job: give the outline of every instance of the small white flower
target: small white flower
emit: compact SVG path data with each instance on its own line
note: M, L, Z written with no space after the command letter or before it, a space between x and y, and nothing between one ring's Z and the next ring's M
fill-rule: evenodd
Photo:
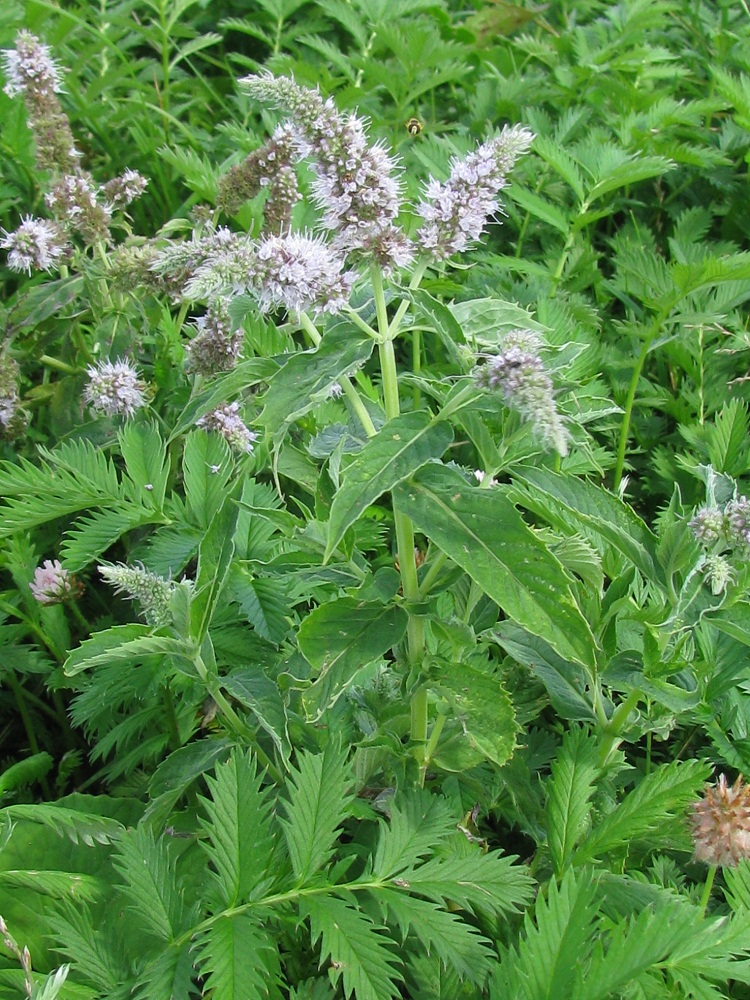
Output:
M17 230L10 232L2 230L2 240L0 246L9 251L7 261L9 268L14 271L31 273L32 269L48 271L54 268L63 251L59 232L54 224L46 220L26 216Z
M115 362L104 361L88 368L89 381L84 390L84 401L95 411L109 416L120 415L131 418L138 409L146 405L146 383L140 379L137 369L126 360L122 360Z

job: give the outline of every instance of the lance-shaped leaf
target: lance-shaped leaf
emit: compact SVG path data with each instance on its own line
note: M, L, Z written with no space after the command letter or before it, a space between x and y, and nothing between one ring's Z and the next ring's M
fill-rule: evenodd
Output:
M393 497L400 510L411 518L418 530L424 533L464 570L507 615L534 635L542 636L560 655L595 670L595 642L589 627L574 599L565 569L543 542L525 523L513 505L498 489L482 490L467 483L461 474L447 467L433 465L424 468L412 479L395 487Z
M346 531L378 497L409 476L430 460L440 458L453 440L453 433L449 423L433 420L427 411L403 414L391 420L373 437L345 470L341 486L331 506L326 561L335 549Z
M318 680L309 693L321 708L335 701L354 679L360 670L379 658L389 649L400 641L406 629L408 615L404 609L396 605L385 606L379 602L358 602L354 598L346 597L326 604L313 611L301 624L298 634L299 647L306 658L319 672Z
M313 352L302 352L292 355L283 367L272 377L269 388L264 398L265 406L257 421L275 433L304 414L318 400L322 399L331 385L346 373L367 361L374 348L374 341L361 333L350 323L342 322L332 327L324 336L318 348Z

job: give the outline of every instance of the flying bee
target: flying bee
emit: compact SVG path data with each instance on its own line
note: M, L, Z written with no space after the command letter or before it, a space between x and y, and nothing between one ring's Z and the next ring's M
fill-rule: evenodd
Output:
M424 124L416 117L412 117L405 123L405 127L411 136L416 136L421 134L424 128Z

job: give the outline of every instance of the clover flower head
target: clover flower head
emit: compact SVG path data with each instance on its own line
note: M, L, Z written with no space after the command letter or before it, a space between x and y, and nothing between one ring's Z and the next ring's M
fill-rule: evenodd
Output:
M214 299L210 303L204 316L196 318L194 322L199 334L188 344L189 369L201 374L211 375L234 368L239 358L244 339L244 332L241 327L233 331L226 299Z
M68 571L64 569L58 560L45 560L42 565L35 569L33 581L29 585L35 600L40 604L47 606L61 603L70 597L78 595L82 589L74 576Z
M84 389L84 401L96 412L109 416L119 415L128 418L147 403L146 384L139 376L137 369L128 360L120 360L115 362L103 361L94 366L89 366L87 370L89 380Z
M172 618L169 606L171 597L176 585L173 581L167 580L147 570L142 566L130 566L122 563L115 565L100 565L98 569L103 578L114 587L116 593L125 593L129 597L139 601L144 618L150 626L159 627L169 624Z
M261 311L281 306L292 312L307 310L335 313L344 308L348 302L355 275L354 271L346 271L343 257L335 253L330 246L321 240L305 234L290 233L284 236L265 236L259 242L257 248L257 268L255 278L255 290Z
M30 273L34 270L49 271L56 267L59 259L63 253L64 243L57 226L47 220L26 216L19 227L13 232L2 231L1 247L9 251L7 259L8 267L13 271Z
M7 81L3 91L11 98L27 93L35 96L61 92L61 69L52 57L50 48L40 42L37 37L26 31L20 31L16 37L15 49L5 50L2 54L2 65Z
M750 858L750 786L744 784L741 776L729 787L726 776L722 774L717 784L706 786L703 798L692 806L691 822L695 859L711 865L735 867L742 858Z
M235 402L230 404L224 404L203 416L196 422L197 426L209 431L214 431L220 433L234 450L252 454L254 444L258 436L255 432L249 430L239 415L239 403Z
M523 419L531 423L533 432L543 445L553 449L563 456L568 453L568 435L556 407L552 381L540 356L528 348L536 335L531 331L512 331L506 336L500 354L488 359L485 365L476 370L474 374L476 384L481 388L499 393L508 407L517 411Z
M426 186L423 199L417 207L417 212L425 221L417 233L416 239L420 246L439 261L465 250L480 237L487 222L502 209L498 195L506 183L505 178L519 156L527 151L535 135L523 126L506 126L498 136L482 144L465 158L453 161L449 178L444 184L431 177Z

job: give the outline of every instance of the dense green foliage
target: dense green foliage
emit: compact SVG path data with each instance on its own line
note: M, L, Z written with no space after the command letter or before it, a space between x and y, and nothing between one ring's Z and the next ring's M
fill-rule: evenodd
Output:
M0 997L268 1000L579 1000L750 997L750 861L709 871L693 858L689 810L712 775L750 772L750 513L744 518L750 460L747 302L750 298L750 10L743 0L552 0L547 5L453 0L101 0L7 0L0 8L0 49L11 50L22 28L40 37L66 72L60 100L85 169L99 186L137 169L149 185L99 240L74 237L54 274L0 264L0 791ZM530 128L536 138L508 175L501 218L468 253L392 269L356 257L350 309L260 309L251 288L234 289L224 320L242 349L229 370L195 371L195 346L211 317L212 297L196 280L218 226L255 238L270 229L269 193L229 200L232 174L285 117L240 79L268 72L332 98L339 111L368 117L369 136L400 157L404 232L418 239L423 189L506 125ZM52 174L42 168L23 97L0 92L0 222L6 242L24 217L48 218ZM84 405L92 365L125 357L139 369L145 405L127 420ZM491 383L494 359L521 350L548 398L502 396ZM300 234L321 224L314 169L302 162L291 227ZM36 567L57 558L74 578L61 604L35 599ZM228 403L253 431L239 451L209 420ZM187 245L195 257L178 283L175 261ZM701 507L723 526L699 533Z

